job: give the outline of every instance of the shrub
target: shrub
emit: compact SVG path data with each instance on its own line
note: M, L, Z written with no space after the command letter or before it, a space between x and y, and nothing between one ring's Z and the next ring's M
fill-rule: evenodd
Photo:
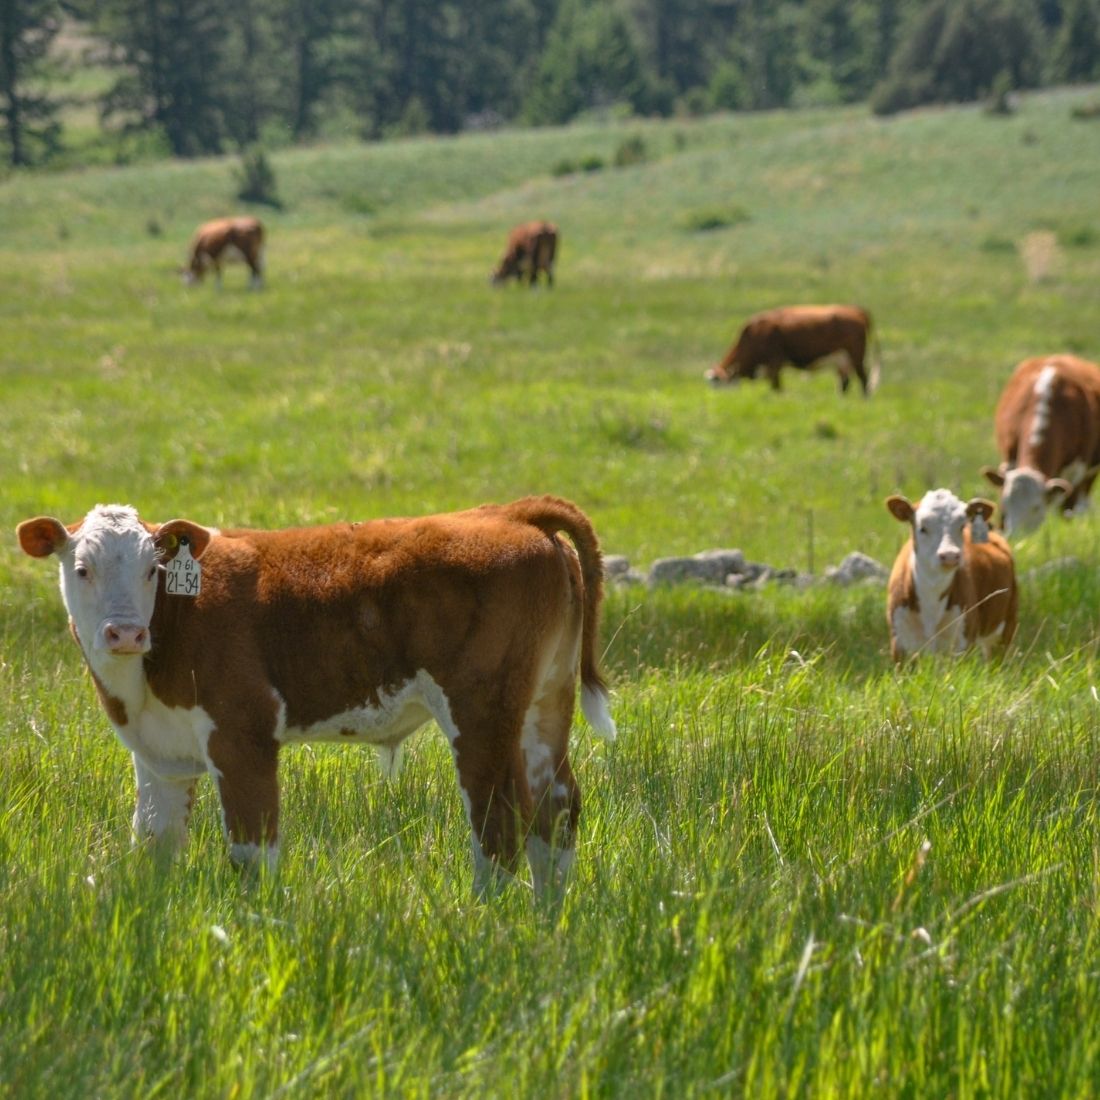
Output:
M561 177L573 174L578 171L578 166L576 162L568 158L563 158L555 163L551 168L551 175L554 177Z
M580 162L580 167L583 172L593 172L602 170L605 166L605 161L600 155L592 154L584 157Z
M751 216L744 207L736 204L722 206L712 206L702 207L687 211L680 219L681 226L688 231L702 232L731 227L749 221Z
M639 135L634 135L621 142L614 155L614 167L626 167L644 163L648 158L648 150L644 139Z
M282 203L278 196L274 172L262 148L253 145L243 153L241 164L235 172L238 186L237 198L242 201L267 205L278 209L282 207Z

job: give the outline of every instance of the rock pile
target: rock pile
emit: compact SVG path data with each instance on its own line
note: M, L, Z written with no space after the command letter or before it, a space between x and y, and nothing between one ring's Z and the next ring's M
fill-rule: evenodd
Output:
M610 583L618 586L692 584L731 589L758 589L769 583L788 584L806 588L820 580L814 575L746 560L740 549L716 549L701 552L689 557L667 557L656 559L645 573L633 568L626 557L619 555L606 555L604 559L605 575ZM888 575L888 569L867 555L854 552L847 555L840 564L826 569L823 579L829 583L844 586L860 583L883 583Z

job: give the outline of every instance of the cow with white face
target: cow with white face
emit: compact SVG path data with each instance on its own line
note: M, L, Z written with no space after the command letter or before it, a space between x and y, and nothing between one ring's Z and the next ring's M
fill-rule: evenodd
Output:
M209 773L217 784L232 857L239 862L274 861L279 835L278 755L282 744L311 740L353 741L372 745L392 764L405 738L433 718L450 741L471 829L477 892L515 871L524 844L536 890L557 892L570 869L581 798L567 755L579 674L582 709L597 733L615 735L596 655L603 564L595 534L584 513L568 501L540 496L458 513L276 531L219 531L185 520L148 524L129 506L97 506L75 525L44 516L19 524L18 541L29 556L60 558L61 590L71 625L112 726L133 757L137 786L133 834L183 844L196 780Z
M897 556L888 582L887 614L893 658L899 663L919 653L957 653L977 644L986 657L1008 645L1016 630L1018 597L1011 549L999 534L989 531L987 523L995 508L991 501L975 498L965 504L947 489L930 490L916 506L903 496L891 496L885 503L893 517L910 525L910 537Z
M1023 534L1038 527L1050 509L1073 515L1087 508L1092 485L1100 469L1100 366L1070 354L1026 358L1017 366L999 398L994 417L995 437L1002 459L998 467L983 466L981 473L1000 490L1003 527L1008 536Z

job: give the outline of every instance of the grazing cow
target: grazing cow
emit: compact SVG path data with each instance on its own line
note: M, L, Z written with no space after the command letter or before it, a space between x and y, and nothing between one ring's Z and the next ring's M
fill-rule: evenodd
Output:
M432 718L449 739L473 836L475 887L480 895L517 865L523 842L538 892L562 886L572 861L581 797L567 754L579 670L583 711L598 734L616 734L596 656L603 565L596 536L585 514L568 501L546 496L448 514L275 531L211 529L185 519L146 524L130 506L98 506L72 526L44 516L18 525L19 544L32 557L59 556L62 598L107 716L133 759L138 789L133 834L183 844L196 779L208 772L217 784L231 854L236 862L273 864L278 842L279 802L277 762L281 745L317 739L376 745L384 765L394 765L402 741Z
M263 285L263 260L264 230L261 222L255 217L243 216L216 219L200 226L196 231L191 242L189 263L182 271L185 281L190 284L201 280L208 268L213 268L218 286L222 284L222 262L227 261L244 261L251 271L251 288L258 289Z
M1017 366L1001 395L995 411L995 437L1003 460L998 468L982 467L983 476L1001 490L1001 509L1004 531L1009 535L1026 532L1040 525L1050 505L1057 505L1064 514L1085 510L1093 482L1100 469L1100 366L1069 354L1026 359Z
M826 357L835 356L841 391L847 391L853 369L866 395L873 391L877 382L877 365L869 378L865 368L865 358L872 328L872 318L866 310L852 305L805 305L775 308L753 315L742 328L737 340L720 363L706 372L705 377L713 384L736 382L743 378L755 378L760 368L764 369L773 389L780 390L780 368L788 362L800 369L809 369Z
M896 519L911 525L911 535L897 556L888 583L887 612L893 659L899 663L920 652L957 653L976 644L988 658L998 646L1002 653L1011 641L1017 626L1018 595L1012 553L1006 541L986 525L995 505L978 497L965 504L946 489L930 490L915 507L907 498L895 495L886 500L887 508Z
M513 277L522 282L525 276L532 288L536 285L539 272L545 272L548 285L553 286L553 268L559 237L557 226L547 221L533 221L515 227L509 234L506 250L491 278L492 284L497 285Z

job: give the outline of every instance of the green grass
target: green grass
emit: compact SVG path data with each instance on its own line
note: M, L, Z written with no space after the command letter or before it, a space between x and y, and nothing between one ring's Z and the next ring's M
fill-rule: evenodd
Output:
M897 673L889 662L882 588L612 591L602 630L621 738L607 746L578 723L574 761L585 796L578 872L555 924L517 887L484 906L471 901L467 834L447 746L430 731L417 736L402 776L387 786L369 754L321 746L284 754L284 853L277 877L249 881L227 865L213 790L202 789L187 855L170 867L128 848L133 778L66 633L53 569L0 542L0 1091L12 1096L993 1096L1089 1096L1100 1073L1098 782L1100 519L1049 524L1016 547L1022 590L1019 642L1005 663L929 661ZM1066 347L1098 358L1095 184L1100 158L1069 113L1094 90L1029 97L1011 120L988 120L978 108L922 112L884 122L849 109L283 151L272 157L286 210L263 214L270 231L268 289L252 295L232 268L223 291L182 288L172 275L196 221L231 208L232 160L10 178L0 184L0 510L6 527L43 511L73 521L97 500L127 500L149 518L272 525L437 510L546 490L575 498L591 515L606 547L642 565L665 554L739 545L751 559L820 572L854 548L889 562L905 534L881 504L891 491L984 493L977 467L993 460L991 408L1014 361ZM875 313L882 343L883 387L870 401L836 396L834 376L787 373L779 396L760 384L713 392L701 380L749 311L786 301L859 300ZM534 215L556 219L564 234L556 288L535 293L486 285L509 223ZM651 159L635 167L555 178L555 164L613 152L640 133ZM1018 244L1040 229L1061 242L1050 276L1029 282ZM685 232L694 211L744 211L737 225Z

